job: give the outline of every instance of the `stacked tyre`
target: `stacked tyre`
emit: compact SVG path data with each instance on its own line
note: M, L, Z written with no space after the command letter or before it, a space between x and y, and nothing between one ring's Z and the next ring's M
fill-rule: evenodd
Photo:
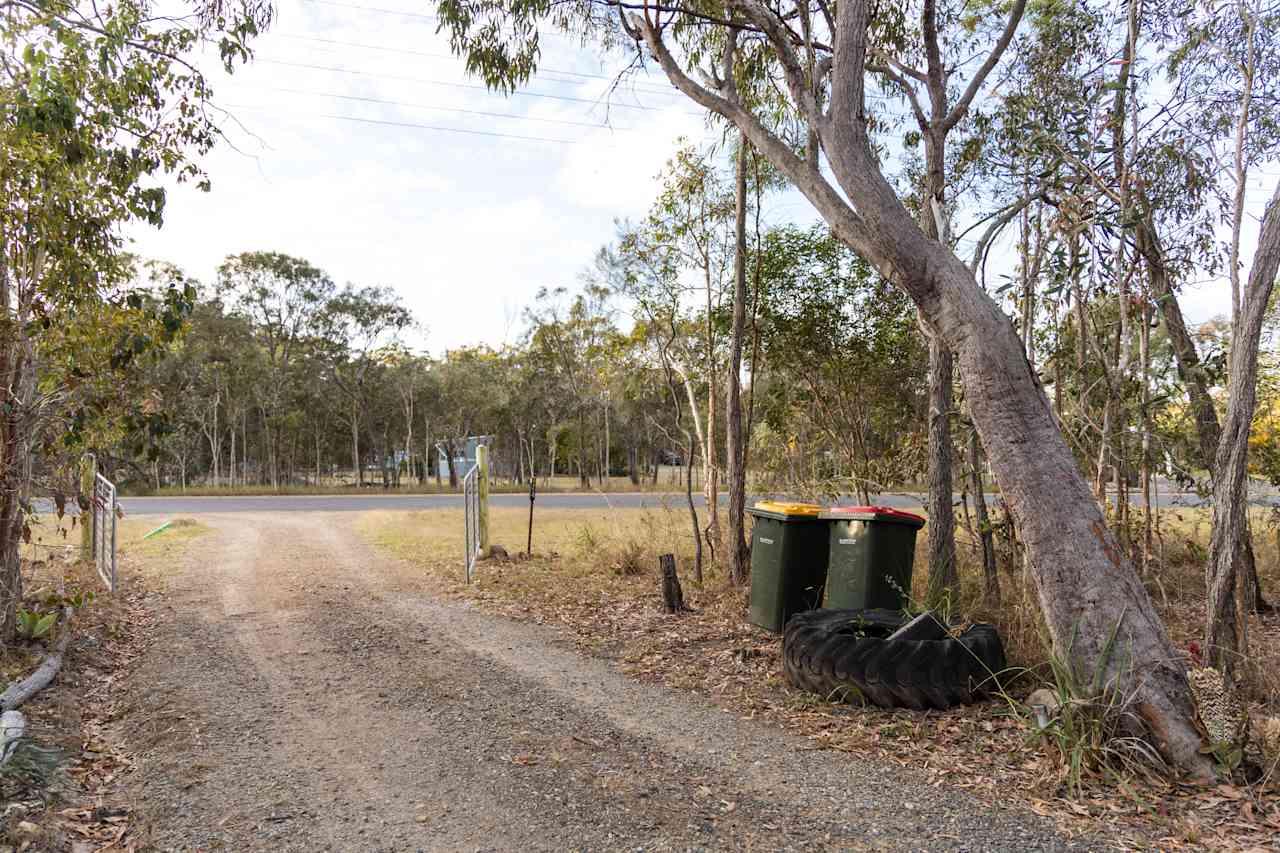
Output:
M789 620L784 635L784 671L793 686L834 699L892 707L945 709L983 699L998 688L997 679L1006 666L1002 643L993 625L975 624L950 632L944 639L920 641L890 638L909 618L896 610L868 609L864 610L814 610L797 614Z

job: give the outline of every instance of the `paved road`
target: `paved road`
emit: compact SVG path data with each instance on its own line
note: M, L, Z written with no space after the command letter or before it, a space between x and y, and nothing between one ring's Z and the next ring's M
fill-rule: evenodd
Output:
M382 509L428 509L461 507L462 499L460 494L410 495L377 494L371 495L211 497L127 497L120 500L127 515L196 515L209 513L302 511L321 512L346 512ZM683 494L631 493L547 493L537 496L538 507L576 509L619 507L630 508L658 506L683 502ZM910 494L884 494L875 499L877 504L898 507L912 507L921 505L922 496ZM1160 507L1204 505L1194 493L1162 493L1159 497ZM519 494L493 494L490 499L491 505L499 507L527 507L527 496ZM1258 494L1253 503L1264 505L1280 505L1276 494ZM851 497L841 503L857 503Z

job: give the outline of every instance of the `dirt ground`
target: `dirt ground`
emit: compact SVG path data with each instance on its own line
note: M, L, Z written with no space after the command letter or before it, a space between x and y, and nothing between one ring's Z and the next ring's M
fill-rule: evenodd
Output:
M135 815L130 837L143 849L172 850L808 850L1050 850L1072 848L1043 817L993 805L921 773L812 747L809 741L727 713L698 698L627 679L603 661L583 656L551 628L509 621L436 596L420 570L365 545L352 528L351 514L284 513L204 516L211 530L168 559L137 559L148 589L149 641L121 689L112 737L135 761L119 793ZM1078 849L1098 849L1102 842L1076 841Z

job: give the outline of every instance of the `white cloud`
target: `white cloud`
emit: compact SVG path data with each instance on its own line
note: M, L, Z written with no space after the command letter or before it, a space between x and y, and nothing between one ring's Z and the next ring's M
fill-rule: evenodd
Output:
M664 83L642 79L601 102L616 63L552 38L544 43L543 66L557 70L532 81L523 91L556 97L502 97L473 87L458 59L420 54L448 55L447 41L435 33L435 22L298 0L281 4L275 26L257 44L258 61L228 78L208 62L217 98L235 117L224 126L232 144L219 147L205 161L214 192L176 186L170 193L164 229L133 229L137 252L171 261L208 281L225 254L256 249L283 251L310 259L340 281L394 286L430 332L427 343L433 352L471 342L501 343L515 334L510 322L542 286L573 285L597 247L612 238L614 216L640 215L652 199L654 177L680 134L699 135L704 125L689 101L653 93ZM558 122L601 124L607 118L617 132ZM579 141L569 146L510 136ZM638 103L662 109L627 109Z

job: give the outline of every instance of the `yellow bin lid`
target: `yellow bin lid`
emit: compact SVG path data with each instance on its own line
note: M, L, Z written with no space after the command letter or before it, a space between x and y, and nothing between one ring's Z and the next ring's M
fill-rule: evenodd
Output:
M787 516L804 516L817 517L821 511L820 505L807 503L795 503L765 500L756 502L755 509Z

